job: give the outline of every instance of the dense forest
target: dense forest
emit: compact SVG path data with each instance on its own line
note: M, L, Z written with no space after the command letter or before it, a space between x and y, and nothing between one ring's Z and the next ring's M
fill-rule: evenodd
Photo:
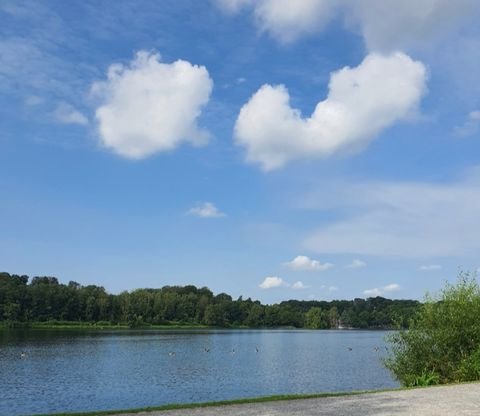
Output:
M56 277L29 277L2 272L0 276L0 323L4 326L27 326L32 323L45 322L81 322L94 324L113 325L120 324L132 327L143 327L153 325L202 325L218 327L289 327L319 329L325 329L342 327L357 328L388 328L398 325L406 327L420 305L418 301L408 300L392 300L379 297L364 299L324 301L307 301L291 300L271 305L264 305L257 301L240 297L235 300L227 294L222 293L215 295L206 287L200 288L193 286L165 286L160 289L139 289L129 292L125 291L117 295L107 293L103 287L92 285L84 286L71 280L68 284L61 284Z

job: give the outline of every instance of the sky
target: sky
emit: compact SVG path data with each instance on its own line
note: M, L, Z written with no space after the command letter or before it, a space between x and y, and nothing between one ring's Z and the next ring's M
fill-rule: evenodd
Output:
M46 1L0 0L0 269L11 273L55 276L65 283L71 280L103 286L112 293L138 288L188 284L271 303L289 299L349 299L372 296L422 299L426 292L435 292L463 270L474 272L480 267L480 81L480 4L475 0L336 0L189 0L137 1L118 0Z

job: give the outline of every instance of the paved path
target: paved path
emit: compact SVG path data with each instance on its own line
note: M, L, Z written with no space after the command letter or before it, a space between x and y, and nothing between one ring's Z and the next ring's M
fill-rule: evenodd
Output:
M480 415L480 383L475 384L468 384L376 393L345 396L258 403L178 410L157 412L147 412L132 414L122 414L122 416L209 416L213 415L238 416L338 416L346 415L379 416L410 416L414 415L427 416L439 416Z

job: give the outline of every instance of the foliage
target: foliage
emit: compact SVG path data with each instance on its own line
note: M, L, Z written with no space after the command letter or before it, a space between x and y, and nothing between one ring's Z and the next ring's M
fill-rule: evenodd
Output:
M397 332L389 337L392 355L385 361L386 365L403 385L408 386L480 380L480 307L480 287L476 279L468 273L461 273L455 285L447 284L437 297L427 296L426 302L422 306L410 325L410 329Z
M121 325L133 328L139 328L162 325L203 325L219 327L289 327L319 329L337 328L339 326L361 328L390 328L398 317L405 324L414 314L419 305L417 301L401 300L391 300L380 297L347 301L303 301L291 300L272 305L263 305L258 301L240 298L234 300L228 294L222 293L215 295L206 287L200 288L193 286L165 286L159 289L139 289L114 295L107 293L103 287L92 285L84 286L72 281L67 284L61 284L56 277L30 277L0 273L0 325L4 327L28 326L29 323L44 323L51 326L64 327L68 322L95 326Z
M439 377L437 374L433 373L432 372L428 373L424 371L424 372L415 378L412 384L412 387L425 387L439 384Z

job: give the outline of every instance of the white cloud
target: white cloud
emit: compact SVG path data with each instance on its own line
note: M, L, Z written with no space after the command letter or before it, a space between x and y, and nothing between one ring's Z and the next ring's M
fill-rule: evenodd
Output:
M398 284L394 283L387 285L383 288L383 292L386 293L392 292L400 290L400 286Z
M381 289L377 288L372 288L374 289L367 289L363 291L364 294L368 296L373 297L379 296L382 294Z
M248 7L253 9L253 15L256 25L261 32L267 32L274 38L282 43L289 43L294 41L303 36L312 34L321 31L333 17L337 7L337 3L327 0L243 0L217 0L216 2L222 10L229 14L237 13L242 9Z
M440 270L441 268L441 266L440 265L432 264L430 265L423 265L419 267L419 270L424 271L431 271Z
M470 136L478 132L480 127L480 110L474 110L469 113L466 120L463 125L457 126L454 130L454 135L458 137L465 137Z
M346 266L346 268L353 269L363 268L367 266L367 263L359 259L356 259Z
M187 214L197 216L203 218L214 218L223 217L227 215L220 211L213 203L209 202L203 202L198 204L187 212Z
M53 114L56 120L61 123L68 124L75 124L84 125L88 124L88 118L69 104L64 102L60 102L57 106Z
M385 286L381 288L377 288L367 289L362 292L367 296L371 297L382 296L400 290L400 286L396 283L392 283Z
M284 264L293 270L302 271L323 271L333 267L333 264L327 262L322 264L320 261L311 259L307 256L300 255L296 257L291 261Z
M217 5L221 9L226 13L231 14L237 13L243 8L250 5L254 4L254 0L214 0L214 1Z
M368 55L359 66L354 68L346 67L331 74L328 97L324 100L318 103L311 117L303 118L300 111L290 107L288 90L283 85L273 86L267 84L261 87L242 108L236 122L234 132L236 143L247 149L247 161L260 164L265 171L280 168L291 160L302 158L325 158L339 152L352 152L364 147L383 130L398 121L405 119L415 111L425 90L426 70L423 64L400 52L385 56L373 53Z
M302 289L306 289L310 287L311 286L306 285L301 281L297 281L292 285L292 289L300 290Z
M287 283L281 278L274 276L270 276L272 277L266 277L263 282L258 285L262 289L269 289L276 288L284 286L288 286L288 283Z
M480 223L477 216L480 211L480 170L473 171L460 180L444 184L413 182L340 182L321 187L305 197L303 201L303 209L316 209L326 212L335 212L339 219L320 227L303 241L306 249L320 253L389 256L408 258L432 258L446 256L476 256L480 250Z
M208 133L198 129L196 122L203 108L209 100L213 84L205 67L194 65L186 61L178 60L170 64L162 63L158 54L140 51L129 65L114 64L109 67L106 81L97 82L92 85L92 94L101 98L102 103L96 110L99 135L103 145L122 156L133 159L141 159L158 152L173 150L183 142L189 142L195 145L205 144L208 140Z
M474 0L404 0L400 1L390 0L339 0L335 1L321 0L217 0L216 3L227 13L234 14L245 8L251 9L257 26L260 30L269 33L273 38L282 43L288 43L323 30L331 20L339 15L343 17L348 27L361 34L369 50L385 51L404 50L440 39L446 34L459 29L469 20L475 23L475 16L479 15L478 3Z
M400 1L366 0L359 1L355 0L346 0L344 12L347 20L359 26L367 46L369 50L377 50L388 51L401 49L405 50L423 43L431 42L445 34L460 28L465 20L478 13L478 3L474 0L404 0Z
M334 8L331 1L325 0L263 0L255 2L255 9L254 13L257 25L261 31L267 32L276 39L283 43L290 43L303 36L318 32L323 29L333 16Z

